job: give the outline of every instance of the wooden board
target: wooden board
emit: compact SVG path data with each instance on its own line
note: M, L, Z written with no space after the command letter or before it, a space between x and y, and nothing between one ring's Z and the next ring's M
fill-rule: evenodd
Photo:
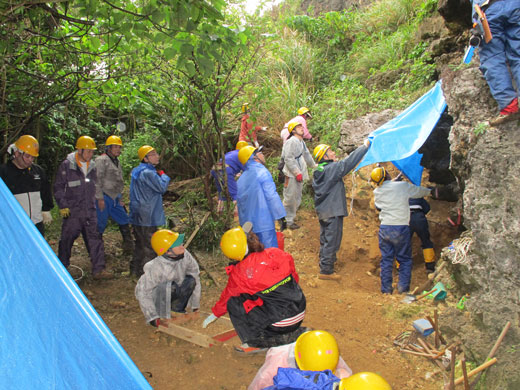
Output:
M161 322L158 328L159 331L203 347L210 347L219 343L223 343L237 335L229 318L227 317L221 317L207 327L206 329L202 328L202 323L209 313L202 312L180 315L172 313L172 318L167 321Z

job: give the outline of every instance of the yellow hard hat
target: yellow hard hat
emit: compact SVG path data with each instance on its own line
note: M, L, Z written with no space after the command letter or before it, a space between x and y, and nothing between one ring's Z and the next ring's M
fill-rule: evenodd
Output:
M383 168L385 167L377 167L373 169L370 175L371 181L375 182L378 185L380 185L384 180L386 176L386 170Z
M299 108L297 112L299 114L297 115L302 115L307 114L311 119L312 117L312 116L309 109L306 107L303 107Z
M327 151L330 147L329 145L324 144L320 144L316 146L313 151L313 156L316 162L320 162L323 157Z
M250 145L245 141L238 141L236 145L236 150L240 150L241 148Z
M167 229L162 229L157 231L152 235L151 240L151 245L153 249L157 255L162 255L168 251L172 247L182 245L184 238L184 234L180 234Z
M118 136L112 135L108 137L105 144L107 146L113 145L117 145L122 146L122 141L120 137Z
M154 150L155 150L152 146L146 145L142 146L138 149L138 154L139 160L141 160L142 161L147 154Z
M243 103L241 109L241 111L245 113L248 109L248 107L249 103Z
M257 149L255 147L251 146L248 145L243 147L239 150L238 157L239 160L244 166L246 163Z
M288 125L288 129L289 133L293 133L291 132L299 125L301 125L301 123L296 121L290 121Z
M362 373L357 373L347 378L345 378L340 381L339 390L391 390L391 387L386 380L379 375L374 373L368 372L360 372Z
M96 147L95 141L89 136L83 136L79 137L76 143L76 149L81 149L94 150L98 149Z
M22 135L15 143L16 148L34 157L38 157L39 155L39 146L38 142L35 137L34 137L30 135Z
M319 371L327 370L328 369L334 372L338 363L339 357L339 349L336 340L329 332L317 330L306 332L299 336L295 344L295 358L299 368L302 370Z
M243 260L246 254L247 250L247 237L244 231L241 227L237 227L229 230L224 233L221 239L220 246L225 256L231 259L239 261Z

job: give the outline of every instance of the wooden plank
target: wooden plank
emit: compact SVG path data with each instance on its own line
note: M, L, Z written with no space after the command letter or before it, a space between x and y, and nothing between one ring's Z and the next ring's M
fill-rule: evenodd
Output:
M189 313L184 315L180 315L172 312L172 319L161 322L158 328L158 330L172 336L206 348L218 344L222 343L236 336L237 334L232 325L231 320L227 317L220 317L217 321L221 323L221 327L228 328L224 331L220 331L218 334L212 335L205 334L198 330L192 329L195 325L194 321L199 319L208 315L208 313L201 311L194 313ZM197 323L197 329L201 325ZM207 329L211 331L211 326Z
M189 342L203 347L209 347L217 342L211 337L170 322L163 325L162 322L158 328L160 331Z

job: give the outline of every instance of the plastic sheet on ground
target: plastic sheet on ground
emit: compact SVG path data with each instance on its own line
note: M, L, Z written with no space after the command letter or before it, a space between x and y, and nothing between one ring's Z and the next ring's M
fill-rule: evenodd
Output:
M0 357L1 389L151 389L151 387L81 291L0 178L0 252L2 256L0 272Z
M392 162L407 177L416 185L420 185L423 167L419 164L423 154L418 153L418 149L423 145L434 128L446 107L446 103L442 92L441 81L438 81L435 86L400 114L374 131L369 135L372 145L356 170L365 166L381 162Z

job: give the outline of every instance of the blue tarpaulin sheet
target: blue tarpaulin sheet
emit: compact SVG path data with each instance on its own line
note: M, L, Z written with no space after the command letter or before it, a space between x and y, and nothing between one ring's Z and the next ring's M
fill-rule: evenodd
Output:
M0 252L2 256L0 275L0 389L151 389L151 387L84 295L0 178Z
M380 162L392 162L407 177L416 185L420 185L423 168L420 164L422 156L417 150L423 145L434 128L446 107L446 103L442 92L441 81L438 81L435 86L400 114L371 133L369 137L372 143L370 148L364 158L356 169Z

